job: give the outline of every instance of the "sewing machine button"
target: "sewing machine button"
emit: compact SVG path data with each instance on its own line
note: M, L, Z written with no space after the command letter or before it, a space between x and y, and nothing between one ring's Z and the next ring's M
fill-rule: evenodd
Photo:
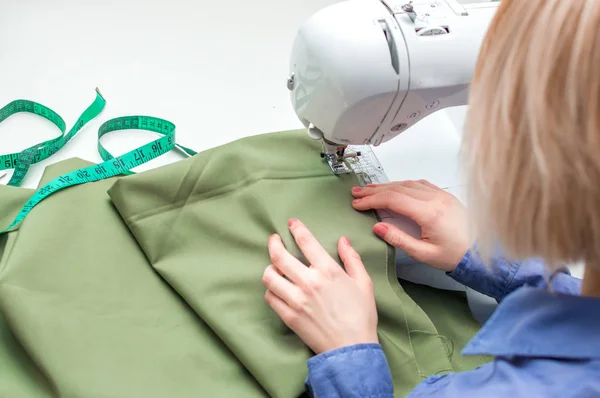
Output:
M426 106L427 109L433 109L438 107L440 103L440 102L436 100L437 101L435 101L431 103Z
M407 126L407 124L405 123L399 123L401 124L394 125L390 130L394 132L396 132L406 128Z

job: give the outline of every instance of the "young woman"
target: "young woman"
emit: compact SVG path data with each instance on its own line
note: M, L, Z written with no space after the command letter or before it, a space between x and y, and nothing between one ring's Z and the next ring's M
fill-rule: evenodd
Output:
M466 212L456 198L425 181L400 183L353 189L355 210L390 209L409 216L422 226L422 240L416 240L389 224L377 224L373 232L417 259L445 271L456 280L500 301L498 309L464 351L494 356L494 361L473 371L429 377L416 387L411 396L460 397L585 397L600 396L600 198L600 0L503 0L484 42L471 89L470 106L464 139L463 158L468 177L470 222L474 235L469 234ZM264 274L267 302L317 355L309 360L308 384L316 397L393 397L393 388L389 368L377 339L377 317L371 282L359 257L345 238L340 239L339 252L347 273L334 262L300 221L291 220L290 229L312 266L307 268L286 252L278 236L270 237L269 248L273 261ZM583 282L570 276L560 264L585 262ZM477 246L471 245L469 236L476 236ZM498 247L506 257L499 256ZM539 259L515 261L509 259Z

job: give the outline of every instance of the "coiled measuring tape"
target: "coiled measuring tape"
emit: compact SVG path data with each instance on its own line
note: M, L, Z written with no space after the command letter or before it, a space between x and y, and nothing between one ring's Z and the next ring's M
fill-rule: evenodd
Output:
M77 134L83 126L100 114L104 107L106 102L100 93L96 88L96 98L92 104L86 109L78 119L69 132L65 134L66 125L63 119L51 109L41 104L31 101L22 99L13 101L7 105L0 109L0 123L16 113L25 112L32 113L40 116L48 120L56 126L62 132L59 137L36 144L18 153L0 155L0 170L14 169L14 173L7 185L16 186L20 185L27 173L31 165L46 159L51 156L67 144L71 138Z
M9 226L0 231L0 235L10 231L24 219L36 205L54 193L72 186L101 180L115 176L133 174L133 169L174 149L178 150L188 156L193 156L197 152L175 143L175 125L166 120L150 116L126 116L112 119L102 124L98 131L98 150L104 162L67 173L52 180L39 189L34 194L23 207ZM64 135L64 121L55 112L44 106L27 100L20 100L22 105L18 108L15 101L3 108L7 108L10 114L0 121L17 112L28 111L46 118L59 127L63 133L60 137L33 146L18 154L3 155L0 160L10 159L15 170L11 180L14 186L21 182L30 165L47 158L61 148L90 120L96 117L104 107L105 101L97 89L97 97L93 104L82 114L77 123L68 134ZM102 136L110 132L129 129L144 130L158 133L161 137L136 149L119 156L115 157L103 147L100 140ZM14 179L17 170L24 170L21 175Z

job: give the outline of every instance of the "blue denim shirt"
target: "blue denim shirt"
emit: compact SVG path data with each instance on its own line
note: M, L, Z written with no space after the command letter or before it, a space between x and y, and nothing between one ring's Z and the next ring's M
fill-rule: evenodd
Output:
M416 397L600 397L600 299L579 296L581 280L572 277L567 271L554 275L550 288L546 283L548 279L542 262L535 260L513 263L501 258L494 259L491 270L469 252L449 275L460 283L495 298L500 304L492 316L463 350L463 355L489 354L495 357L493 361L472 371L431 376L418 385L408 397ZM341 348L317 355L308 361L307 386L315 398L353 397L368 398L393 398L393 386L390 371L384 354L379 344L364 344Z

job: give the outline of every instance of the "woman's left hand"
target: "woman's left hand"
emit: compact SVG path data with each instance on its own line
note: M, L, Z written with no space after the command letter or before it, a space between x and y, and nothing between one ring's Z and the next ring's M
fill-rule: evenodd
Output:
M332 258L303 224L297 220L290 220L289 228L303 254L311 265L307 267L287 251L278 235L270 236L268 246L272 265L268 266L263 275L263 282L267 289L265 299L287 326L291 329L317 354L345 346L366 343L378 343L377 328L377 315L372 282L358 254L353 248L347 238L343 237L338 241L338 251L346 271Z

